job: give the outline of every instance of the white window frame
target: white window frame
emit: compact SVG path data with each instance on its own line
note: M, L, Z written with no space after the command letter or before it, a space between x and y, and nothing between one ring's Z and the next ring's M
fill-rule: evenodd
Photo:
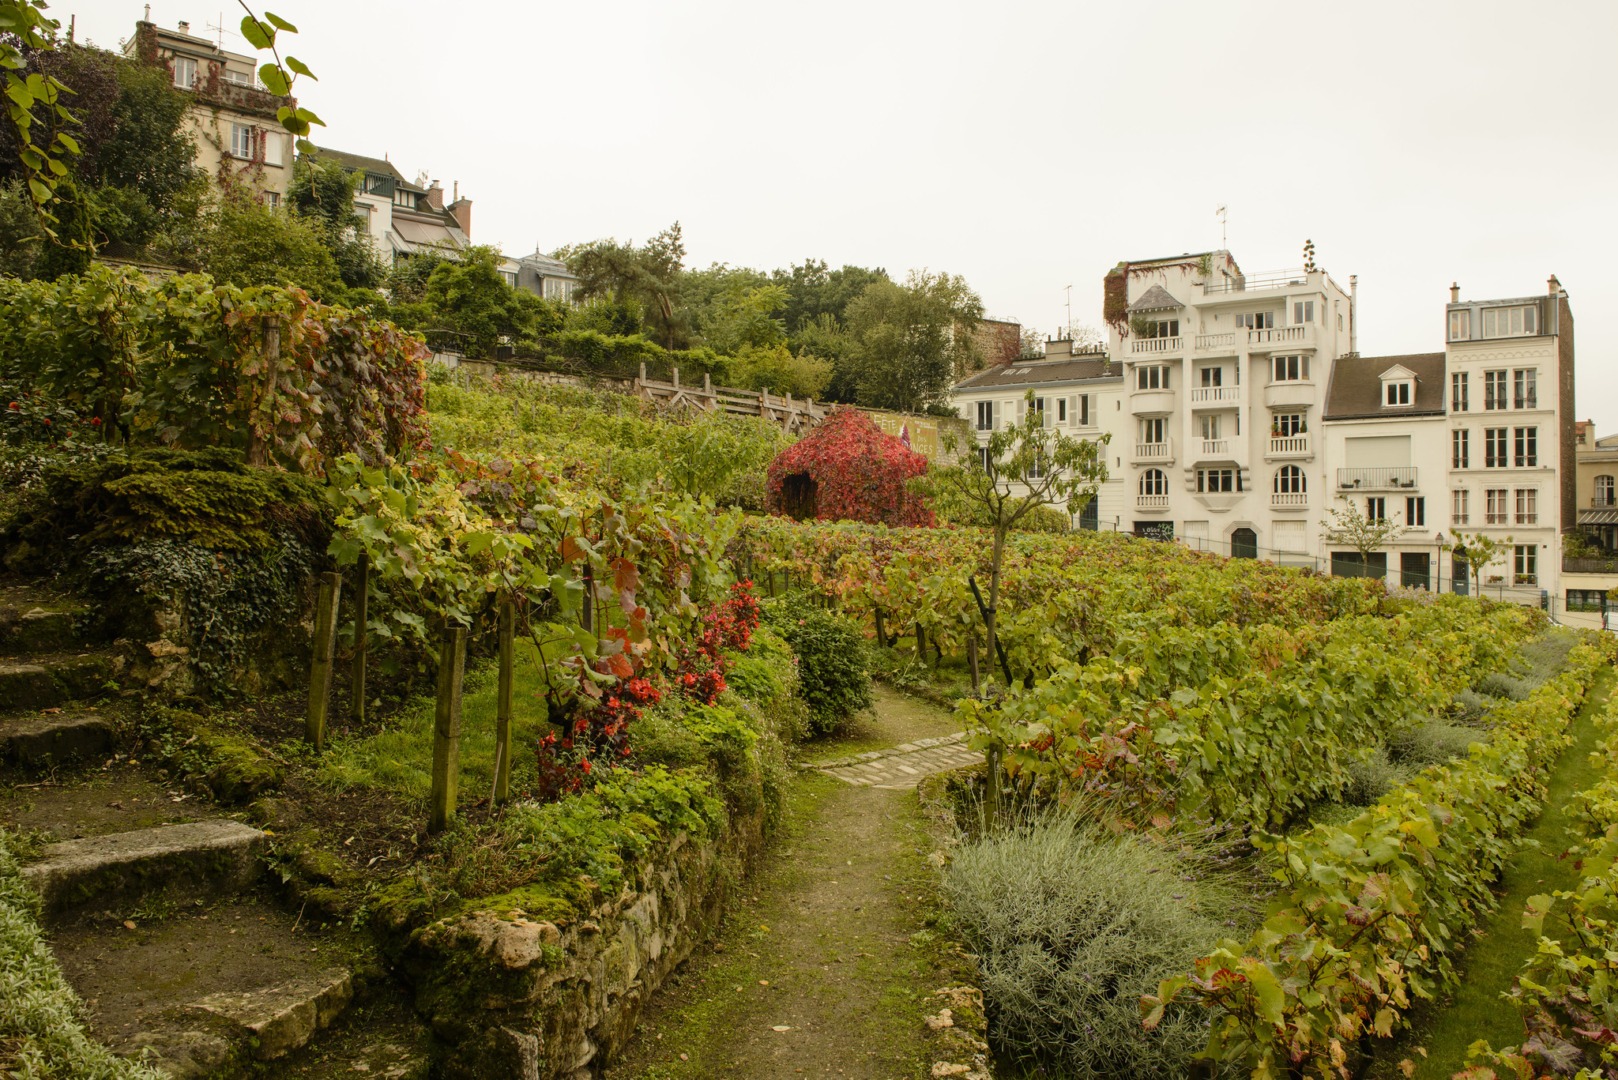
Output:
M1486 339L1538 335L1538 305L1525 305L1483 308L1482 313L1482 337Z
M1485 525L1509 525L1510 509L1510 490L1501 488L1486 489Z
M1452 510L1451 514L1452 524L1457 526L1469 524L1469 489L1452 489Z
M1406 526L1410 528L1425 528L1425 496L1406 496Z
M1512 371L1512 395L1513 407L1517 409L1537 409L1537 368L1519 368Z
M1514 428L1512 444L1514 465L1518 468L1537 468L1537 425Z
M1314 322L1314 300L1299 300L1294 302L1294 317L1293 322L1295 326Z
M1137 390L1164 390L1171 389L1170 380L1170 370L1167 365L1155 364L1145 364L1137 366Z
M1273 485L1273 491L1278 494L1305 494L1307 490L1307 479L1304 470L1296 465L1284 465L1277 471Z
M1484 468L1507 468L1510 461L1510 429L1505 427L1484 429L1485 454Z
M1138 493L1143 496L1168 495L1168 482L1167 475L1163 470L1156 468L1149 468L1143 472L1138 483Z
M1451 412L1469 412L1469 385L1468 372L1452 372L1451 389Z
M976 431L994 431L994 401L977 401L976 406Z
M256 129L251 125L231 123L231 137L230 156L237 159L250 161L254 160L254 148L257 141L255 135Z
M1469 429L1458 428L1452 430L1452 463L1451 468L1462 469L1470 468L1469 461Z
M1485 386L1484 411L1502 411L1508 408L1510 387L1508 370L1503 369L1489 370L1484 372Z
M1399 379L1386 382L1384 390L1385 405L1389 407L1407 407L1412 404L1413 388L1410 380Z
M173 55L172 60L173 83L176 88L186 90L191 90L195 88L198 69L196 60L189 56Z
M1449 340L1454 341L1470 340L1470 309L1454 310L1449 313Z
M1276 355L1272 359L1272 382L1309 381L1310 375L1309 356L1300 354Z
M1365 516L1368 522L1377 522L1386 520L1387 516L1386 507L1386 498L1382 496L1367 496Z
M1519 544L1513 546L1513 585L1537 585L1537 554L1538 546L1534 544Z
M1515 492L1515 525L1538 525L1537 502L1538 488L1517 488Z

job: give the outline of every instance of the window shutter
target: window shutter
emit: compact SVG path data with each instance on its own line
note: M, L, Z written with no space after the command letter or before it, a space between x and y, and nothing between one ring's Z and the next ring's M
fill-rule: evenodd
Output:
M1027 404L1025 399L1019 398L1016 403L1016 421L1018 425L1024 424L1026 417L1026 406Z

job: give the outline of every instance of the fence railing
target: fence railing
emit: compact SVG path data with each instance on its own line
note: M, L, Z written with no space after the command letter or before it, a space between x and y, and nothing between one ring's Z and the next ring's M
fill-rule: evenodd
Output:
M1618 574L1618 557L1611 558L1603 557L1563 557L1563 573L1612 574Z
M1386 490L1413 489L1416 485L1416 467L1374 467L1370 468L1338 468L1337 473L1337 485L1340 490L1367 490L1371 491Z
M1164 354L1178 352L1183 348L1183 338L1177 337L1157 337L1153 338L1135 337L1129 338L1131 355L1154 354Z
M1230 404L1239 403L1241 399L1241 388L1237 386L1199 386L1191 389L1190 396L1193 404Z

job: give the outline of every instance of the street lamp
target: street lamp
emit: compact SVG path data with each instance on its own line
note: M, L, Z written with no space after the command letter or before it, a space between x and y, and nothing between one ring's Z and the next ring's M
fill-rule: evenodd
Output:
M1441 592L1442 570L1442 555L1445 545L1445 535L1440 531L1435 537L1438 553L1434 570L1434 583L1433 590L1435 594Z

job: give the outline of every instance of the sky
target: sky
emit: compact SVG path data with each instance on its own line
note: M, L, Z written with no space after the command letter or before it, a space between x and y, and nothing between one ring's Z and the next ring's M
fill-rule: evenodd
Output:
M609 236L638 243L678 219L693 267L717 262L768 269L806 260L959 273L981 294L988 312L1053 334L1071 320L1099 327L1103 276L1115 263L1221 247L1220 204L1228 207L1228 246L1248 274L1302 266L1305 239L1340 285L1359 275L1360 351L1368 355L1440 350L1450 282L1468 299L1540 295L1554 272L1569 293L1577 327L1577 416L1618 434L1618 317L1601 315L1618 295L1618 9L1613 0L1307 3L908 2L823 0L819 3L458 0L273 0L272 11L300 27L286 46L320 77L297 87L302 103L326 120L316 143L392 160L408 177L422 171L473 199L473 239L516 255ZM131 35L145 0L52 0L51 14L106 48ZM225 0L152 0L151 18L162 26L240 23Z

